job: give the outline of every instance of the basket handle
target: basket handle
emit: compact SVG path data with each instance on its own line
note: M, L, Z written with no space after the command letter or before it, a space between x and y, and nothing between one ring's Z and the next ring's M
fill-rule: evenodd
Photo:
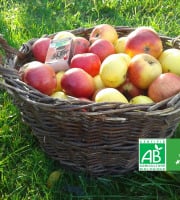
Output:
M6 38L5 40L1 34L0 35L0 49L2 49L4 51L5 55L3 55L2 56L0 52L0 64L0 65L7 66L11 66L11 68L16 68L14 64L14 61L16 57L22 58L24 57L24 53L9 45L7 41L6 42ZM4 56L4 60L3 57L3 56Z
M19 51L9 45L7 41L4 39L2 35L0 35L0 45L5 52L6 56L15 55L16 55L20 52Z

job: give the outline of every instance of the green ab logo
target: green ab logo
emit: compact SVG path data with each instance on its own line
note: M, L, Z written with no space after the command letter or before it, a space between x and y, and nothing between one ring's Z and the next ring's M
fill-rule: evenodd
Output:
M156 144L152 146L154 146L154 149L152 149L151 145L148 147L151 147L151 149L147 150L142 157L141 162L141 163L145 164L149 164L153 163L154 164L161 163L162 158L161 151L162 149L163 151L163 147L162 146L160 147Z
M152 171L159 170L164 171L166 168L166 143L165 139L139 139L139 170L142 171Z

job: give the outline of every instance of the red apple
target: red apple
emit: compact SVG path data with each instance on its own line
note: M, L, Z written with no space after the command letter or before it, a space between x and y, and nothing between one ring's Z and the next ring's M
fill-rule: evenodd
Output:
M116 30L112 25L106 24L100 24L96 26L95 26L91 32L89 38L90 43L92 43L98 39L105 39L112 43L115 43L118 38L118 35Z
M100 69L101 63L100 59L96 54L92 53L84 53L82 54L76 54L76 55L72 57L70 64L70 68L80 68L84 70L89 74L94 77L95 76L98 74Z
M61 86L67 95L73 96L78 98L81 97L86 98L90 98L91 96L94 92L95 88L94 84L93 79L89 74L82 69L80 68L71 68L65 72L61 80Z
M157 77L162 73L162 69L161 65L157 59L152 56L151 55L142 53L142 54L135 55L130 61L128 69L128 76L131 82L137 87L141 89L147 89L153 80Z
M122 93L129 99L134 98L132 97L138 96L146 93L145 92L145 91L137 87L130 81L128 77L127 77L124 83L117 88L121 93Z
M92 53L96 54L99 58L100 58L101 62L108 56L115 53L115 49L114 45L110 42L104 39L99 39L97 40L92 44L91 45L89 48L89 52Z
M32 63L30 62L24 69L24 71L22 75L22 80L27 84L33 87L41 92L45 94L50 95L55 91L57 82L56 79L56 75L54 71L51 67L46 64L38 62L33 61Z
M45 62L47 53L51 40L50 38L41 38L37 39L33 44L32 47L32 51L33 55L37 61L43 62L43 63Z
M78 99L82 101L91 102L93 101L89 99L84 97L79 97Z
M125 46L125 53L129 54L132 57L140 53L146 53L151 55L155 57L156 58L158 58L163 50L163 47L162 42L158 34L152 28L148 27L139 27L130 33L127 37L126 43Z
M158 76L151 84L148 89L148 95L153 101L158 102L170 97L180 92L180 76L177 75L173 73L169 72L170 73L165 73Z
M76 36L78 37L73 38L73 55L84 53L87 53L90 45L90 43L86 38L82 37L78 36L80 37Z

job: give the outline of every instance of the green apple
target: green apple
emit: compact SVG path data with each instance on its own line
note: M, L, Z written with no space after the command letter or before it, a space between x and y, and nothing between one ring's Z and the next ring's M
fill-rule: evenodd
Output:
M134 104L142 104L153 103L153 101L150 97L143 95L140 95L133 97L130 101L129 103Z

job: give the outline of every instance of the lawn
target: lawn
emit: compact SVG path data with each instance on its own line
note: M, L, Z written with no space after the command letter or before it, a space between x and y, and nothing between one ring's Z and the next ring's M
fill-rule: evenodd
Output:
M11 97L4 90L0 90L0 199L5 200L61 200L80 199L85 200L102 199L113 200L111 199L148 200L160 200L158 199L176 200L180 200L180 172L132 172L115 176L108 176L96 178L88 177L82 173L73 173L62 168L58 163L47 156L40 147L37 140L33 135L30 128L22 122L19 110L13 105ZM134 0L92 0L88 1L82 0L37 0L39 1L31 0L8 0L10 1L0 0L0 32L13 47L18 48L24 43L30 39L36 37L57 32L63 30L69 30L81 27L91 27L97 24L104 23L108 23L113 25L134 27L143 26L151 26L161 34L173 37L180 35L180 2L177 0L144 0L140 1ZM57 181L49 180L54 172L58 173ZM180 132L180 126L176 131L177 136Z

